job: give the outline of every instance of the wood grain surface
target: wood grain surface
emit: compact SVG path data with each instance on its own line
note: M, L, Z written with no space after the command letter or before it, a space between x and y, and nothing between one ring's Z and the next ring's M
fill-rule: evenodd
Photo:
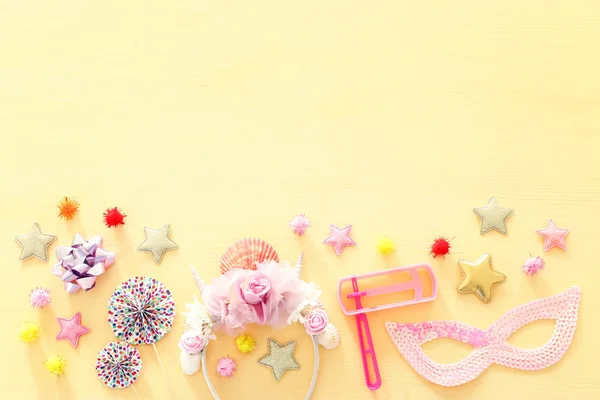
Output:
M149 275L162 281L172 290L180 314L196 292L187 264L194 263L208 279L218 276L218 259L226 247L239 237L258 236L273 244L283 259L292 260L305 251L304 279L315 281L323 290L323 300L343 335L341 347L321 354L321 372L313 399L419 399L594 399L600 391L597 363L600 357L600 271L597 260L600 219L600 2L592 1L533 0L489 2L471 0L354 2L350 1L148 1L0 0L0 208L0 263L3 274L0 340L0 398L27 400L135 399L134 391L106 389L96 377L94 367L97 351L115 338L106 320L106 304L115 286L133 275ZM570 350L559 364L538 372L523 372L492 365L478 380L450 390L427 383L408 366L384 332L384 321L415 322L432 319L457 319L484 329L508 310L527 301L561 292L573 285L581 286L580 322ZM369 315L384 384L380 390L371 393L364 384L354 320L341 314L335 296L339 277L427 261L433 265L441 285L436 302ZM215 368L217 358L229 354L239 362L237 374L230 380L212 377L223 400L303 398L313 366L310 341L299 325L280 331L252 327L251 332L260 341L254 354L239 355L232 340L223 335L209 347L209 367ZM117 262L90 292L67 295L50 271L56 246L69 244L76 233L104 236L104 247L117 253ZM474 296L458 296L458 259L475 259L484 251L492 254L495 267L509 277L495 292L493 301L485 306ZM178 400L207 399L210 394L201 376L185 377L179 368L177 343L184 321L178 313L173 330L157 344ZM302 369L288 372L279 383L256 360L266 352L266 338L298 341L297 356ZM49 262L20 261L15 236L27 232L34 222L57 237ZM514 210L506 237L493 233L481 236L472 208L485 205L490 195ZM144 400L169 399L167 385L151 347L140 347L144 365L136 387ZM136 252L146 225L156 228L168 222L180 250L167 254L159 267L148 254ZM74 350L68 342L55 340L58 330L57 316L70 317L78 311L91 331ZM545 254L535 230L545 227L549 218L570 231L566 252L554 249ZM320 243L328 236L328 224L352 225L357 247L346 249L341 257ZM551 335L554 321L542 321L516 333L509 341L523 347L541 346ZM424 347L435 360L452 362L471 351L464 344L439 340ZM52 288L52 306L40 313L29 308L28 291L37 285ZM56 202L67 194L81 202L81 214L69 223L57 219ZM46 372L41 361L52 351L68 359L67 375L57 379ZM18 340L17 327L28 319L42 324L39 343L27 346ZM102 211L117 205L128 214L126 227L111 230L103 226ZM432 261L428 247L438 234L452 238L452 256ZM305 237L296 238L286 224L292 216L304 212L313 223ZM519 269L530 254L546 257L546 270L531 279ZM395 254L385 258L376 252L376 241L386 234L398 245Z

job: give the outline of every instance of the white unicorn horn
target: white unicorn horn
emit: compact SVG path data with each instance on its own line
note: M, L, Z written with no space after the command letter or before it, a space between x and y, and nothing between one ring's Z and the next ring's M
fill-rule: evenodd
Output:
M295 267L296 273L298 278L301 278L302 267L303 257L303 252L301 252L299 256L295 265Z
M202 293L207 286L205 282L200 275L193 265L190 265L191 270L195 281L197 286L201 293L202 295Z

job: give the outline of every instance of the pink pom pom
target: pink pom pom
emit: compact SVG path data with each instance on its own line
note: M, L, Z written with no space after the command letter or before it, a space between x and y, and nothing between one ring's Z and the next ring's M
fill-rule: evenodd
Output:
M31 290L30 295L30 303L33 308L38 309L42 309L46 306L50 304L51 302L50 294L48 289L38 287Z
M218 360L217 371L217 373L222 377L232 377L234 373L236 370L236 362L232 359L228 357L223 357Z
M310 224L309 220L305 217L305 214L301 214L299 215L294 217L289 223L290 227L294 228L293 229L293 233L294 233L299 236L302 236L310 225Z
M544 268L544 261L541 257L533 256L529 258L528 258L522 268L522 269L526 274L530 276L535 274Z

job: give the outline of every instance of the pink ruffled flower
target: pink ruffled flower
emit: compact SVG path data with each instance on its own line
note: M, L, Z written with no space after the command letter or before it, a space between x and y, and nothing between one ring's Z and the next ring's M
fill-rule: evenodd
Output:
M302 288L302 281L298 278L295 270L288 265L282 265L273 261L268 261L257 265L257 271L238 269L232 269L222 276L212 281L203 292L202 297L208 313L212 316L215 321L214 329L224 329L228 335L235 335L244 330L246 324L254 323L263 325L267 324L277 328L285 326L288 318L305 298Z
M196 332L192 331L186 331L182 336L179 343L179 348L188 354L197 354L201 352L206 346L209 338L204 337Z
M234 335L243 331L248 320L248 310L244 310L239 307L232 304L235 300L232 296L232 286L236 282L240 282L244 280L249 271L240 269L232 269L225 274L213 280L202 293L202 299L206 307L208 313L215 320L214 329L217 330L223 329L228 335Z
M324 309L316 308L309 312L304 321L304 325L307 333L312 336L318 335L324 331L328 323L328 316Z
M258 265L256 272L263 273L268 276L271 282L270 313L268 324L276 329L284 327L287 323L288 318L301 303L305 298L302 282L297 276L296 271L288 264L282 264L272 261L268 261Z

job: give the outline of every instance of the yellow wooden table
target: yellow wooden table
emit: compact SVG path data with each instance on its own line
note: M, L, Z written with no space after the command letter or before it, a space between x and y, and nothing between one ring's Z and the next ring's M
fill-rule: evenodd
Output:
M108 390L94 375L96 352L115 338L107 322L106 303L116 285L134 275L148 275L163 281L173 292L179 313L196 292L187 264L194 263L207 278L217 277L219 256L234 239L256 235L272 243L283 258L293 261L301 250L305 252L304 277L320 285L331 318L343 334L341 347L322 354L321 371L314 399L541 399L594 398L599 393L600 273L597 265L600 194L600 78L600 4L596 1L442 1L328 2L236 1L36 1L0 0L0 177L2 214L0 256L3 274L0 341L0 386L6 399L134 399L133 390ZM427 383L408 366L385 333L383 322L458 319L484 329L509 309L530 300L562 292L573 284L582 287L580 322L570 350L559 365L534 373L493 366L474 382L450 390ZM425 261L432 263L440 282L439 298L434 303L369 315L384 381L381 389L372 393L364 386L354 320L341 314L335 298L336 281L343 276ZM234 379L213 379L223 400L301 398L312 373L310 342L299 325L283 331L253 328L260 345L251 355L237 355L233 341L223 336L210 346L209 365L228 353L240 362ZM85 236L102 235L107 249L117 253L117 261L91 292L67 295L50 271L56 246L69 244L77 231ZM509 277L486 306L474 296L458 296L458 258L475 259L484 251L493 254L495 267ZM184 323L180 313L171 332L157 344L178 400L207 399L209 394L201 375L186 377L179 371L177 342ZM256 364L268 336L281 340L298 340L297 356L302 366L276 383L268 369ZM44 231L58 236L49 262L21 261L14 235L26 233L36 220ZM481 236L472 208L485 205L490 195L514 210L506 237L493 233ZM180 247L157 266L149 254L136 252L146 225L156 228L170 222L173 239ZM167 385L151 348L141 347L144 366L136 386L143 399L168 399ZM78 348L54 339L58 331L56 316L69 317L79 310L91 333L82 337ZM357 247L346 249L340 258L320 242L328 235L328 224L352 224ZM535 230L545 227L549 218L569 230L566 252L555 249L545 254ZM517 333L509 341L524 347L538 347L550 337L554 322L543 320ZM470 346L441 339L424 348L437 361L454 362L470 352ZM55 203L66 194L81 202L80 216L68 223L57 219ZM28 291L37 285L52 288L52 306L38 313L28 306ZM27 319L41 323L42 335L37 344L27 346L18 340L17 327ZM68 359L67 375L57 379L43 370L42 359L53 351ZM427 248L438 234L454 238L452 256L432 261ZM104 228L102 211L116 205L129 214L125 228ZM304 211L313 224L304 238L294 237L287 225L289 218ZM519 268L530 254L545 256L546 270L528 279ZM388 235L398 244L395 254L383 258L374 246L382 235Z

